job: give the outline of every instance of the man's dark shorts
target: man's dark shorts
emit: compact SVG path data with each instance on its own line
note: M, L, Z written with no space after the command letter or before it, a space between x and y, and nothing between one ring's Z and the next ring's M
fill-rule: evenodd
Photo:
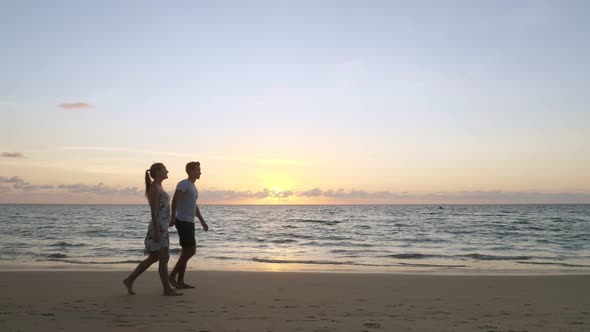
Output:
M196 248L195 231L195 224L193 223L180 220L176 219L175 224L176 229L177 229L180 241L179 241L182 248Z

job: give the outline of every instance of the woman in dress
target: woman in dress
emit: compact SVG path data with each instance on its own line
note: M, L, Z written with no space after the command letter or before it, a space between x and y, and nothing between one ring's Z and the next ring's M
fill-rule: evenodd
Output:
M145 240L145 247L144 254L150 255L137 266L135 270L123 281L130 295L134 295L133 286L135 279L151 266L155 262L159 261L159 274L164 290L164 296L170 296L183 295L173 290L168 279L167 265L169 258L169 236L168 229L170 221L170 201L169 196L164 190L162 186L162 181L168 178L168 172L165 166L161 163L155 163L145 173L146 194L151 211L151 220Z

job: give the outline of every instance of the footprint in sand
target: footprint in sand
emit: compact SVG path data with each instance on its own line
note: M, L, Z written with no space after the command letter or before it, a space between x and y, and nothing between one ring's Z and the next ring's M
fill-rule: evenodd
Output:
M486 325L484 326L478 326L478 328L483 329L494 329L492 330L490 331L492 331L496 329L498 328L496 326Z
M120 326L134 326L127 320L115 320L113 321L118 324L115 325Z
M372 328L374 329L378 328L381 328L381 325L377 323L366 323L362 325L368 328Z

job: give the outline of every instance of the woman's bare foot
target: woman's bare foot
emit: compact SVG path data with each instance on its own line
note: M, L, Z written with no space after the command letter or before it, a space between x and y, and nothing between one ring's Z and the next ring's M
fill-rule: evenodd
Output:
M163 295L166 296L180 296L184 294L182 293L176 292L175 290L171 289L167 290L165 290Z
M124 285L126 286L128 291L129 295L135 295L135 293L132 288L133 286L133 282L132 282L127 278L123 280Z
M190 289L195 288L195 287L185 283L180 283L175 286L178 289Z

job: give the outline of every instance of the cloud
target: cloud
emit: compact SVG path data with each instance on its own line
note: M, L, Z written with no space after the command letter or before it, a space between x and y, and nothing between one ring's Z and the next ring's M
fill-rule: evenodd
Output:
M212 189L210 190L202 190L202 195L199 196L205 197L209 200L214 201L232 201L251 198L253 193L250 191L220 190Z
M58 106L62 108L62 109L71 110L79 110L92 108L93 106L87 103L81 102L74 102L72 103L63 103Z
M51 185L33 185L27 182L18 176L14 176L9 178L4 177L0 177L0 183L5 183L13 186L12 187L8 186L9 187L3 186L6 190L12 189L29 191L38 190L43 190L54 189L55 187Z
M278 191L265 188L259 191L243 190L201 189L200 202L209 203L234 203L242 201L254 201L267 199L308 198L324 198L324 202L331 204L552 204L590 204L590 192L564 192L552 193L528 191L524 192L507 192L499 190L481 191L464 191L420 193L384 191L377 191L334 189L322 189L317 187L309 190L295 192L290 190ZM96 195L107 197L125 196L132 200L142 198L143 194L143 188L110 186L103 183L92 185L79 183L75 184L42 185L32 184L17 176L8 177L0 176L0 192L7 193L37 193L43 195L71 194L89 199L98 199L84 194Z
M396 193L388 191L382 191L370 192L363 190L357 190L345 191L343 188L336 190L331 189L327 190L323 190L319 188L315 188L310 190L309 190L298 193L297 195L303 197L325 197L340 198L363 199L385 199L402 198L406 197L407 193Z
M254 199L277 198L282 199L294 196L294 192L288 190L282 191L269 190L268 188L265 188L257 192L251 191L220 190L214 189L206 190L202 190L202 197L204 197L209 201L232 201L248 199Z
M50 190L55 188L55 186L51 185L25 185L20 188L26 191L45 190Z
M76 193L91 193L101 195L140 195L144 193L144 191L136 187L127 187L121 188L109 186L102 183L95 185L77 184L63 185L58 185L56 189L60 189Z
M40 191L62 191L73 193L88 193L100 195L112 195L135 196L139 196L143 195L143 190L136 187L117 187L106 185L103 183L98 183L97 185L77 184L44 185L34 185L17 176L9 177L9 178L0 176L0 184L8 184L8 186L3 185L2 187L6 190Z
M261 191L259 191L253 194L253 198L263 199L268 198L287 198L293 195L293 192L289 191L278 191L270 190L267 188L265 188Z
M417 196L426 201L445 201L458 204L462 203L473 204L483 203L490 204L532 204L537 203L541 204L548 203L590 203L590 193L577 192L564 192L552 193L528 191L526 192L507 192L499 190L492 190L490 191L468 191L446 192L430 193Z
M12 184L13 188L16 189L21 189L25 186L30 184L17 176L15 176L8 178L4 177L0 177L0 182L11 184Z
M315 197L322 196L323 192L322 190L318 188L316 188L306 191L300 193L300 196L311 197Z
M24 155L22 153L16 152L2 152L1 155L2 157L11 158L24 158Z
M309 190L297 193L296 196L305 197L320 197L333 198L343 200L361 200L364 202L378 202L381 204L402 204L406 203L431 204L533 204L537 203L541 204L550 203L586 203L590 202L590 193L561 192L557 193L533 192L507 192L499 190L483 191L467 191L445 192L419 193L380 191L370 192L362 190L355 190L345 191L344 189L332 190L323 190L319 188Z
M205 202L235 202L245 200L262 200L268 198L275 198L284 199L292 197L297 198L325 198L328 202L336 204L340 203L345 204L426 204L532 204L559 203L563 204L576 203L590 203L590 193L563 192L559 193L529 192L506 192L497 190L487 191L466 191L422 193L379 191L370 191L354 189L350 190L340 189L327 189L315 188L303 191L294 192L289 190L283 191L275 191L265 188L259 191L246 191L206 189L201 190L201 199Z

